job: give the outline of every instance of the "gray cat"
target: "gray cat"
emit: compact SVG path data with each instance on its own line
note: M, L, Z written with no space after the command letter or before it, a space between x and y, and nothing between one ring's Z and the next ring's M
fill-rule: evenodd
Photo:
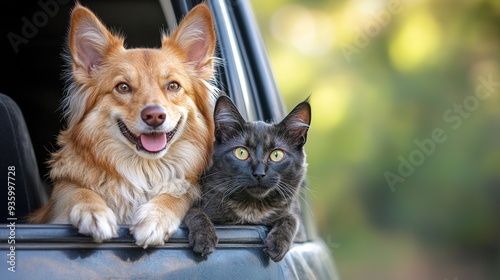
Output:
M189 240L194 252L204 257L213 252L218 241L213 224L249 224L264 225L272 227L264 242L264 250L273 261L277 262L283 259L290 248L299 227L299 192L306 173L305 153L303 147L306 142L311 116L311 107L307 100L296 106L287 117L277 124L270 124L263 122L246 122L228 96L221 96L217 101L214 114L215 128L215 139L211 165L202 178L203 192L202 200L195 204L186 215L184 222L189 231Z

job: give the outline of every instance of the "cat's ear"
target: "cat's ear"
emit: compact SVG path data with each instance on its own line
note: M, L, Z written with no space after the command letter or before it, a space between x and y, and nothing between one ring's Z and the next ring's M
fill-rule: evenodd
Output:
M310 126L311 118L311 107L307 99L296 106L279 124L280 128L283 132L288 140L298 147L302 147L306 143L307 137L307 133Z
M240 133L243 129L244 124L246 123L244 119L238 111L236 107L229 97L225 96L220 96L217 101L215 106L214 113L215 133L215 137L216 141L223 141L232 137Z

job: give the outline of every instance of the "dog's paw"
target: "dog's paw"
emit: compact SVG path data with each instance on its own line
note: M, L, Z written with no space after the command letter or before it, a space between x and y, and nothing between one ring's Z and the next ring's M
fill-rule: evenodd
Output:
M71 224L79 229L79 233L92 236L96 242L100 243L100 242L111 239L113 237L117 237L117 233L118 227L116 217L110 208L104 205L89 203L80 203L72 207L69 218Z
M168 210L162 208L153 202L148 202L140 207L135 214L133 222L130 226L131 233L133 234L137 244L145 249L149 246L154 246L163 245L166 240L177 230L181 222L181 220L175 214Z
M203 258L205 258L214 251L218 242L218 238L213 227L213 226L210 228L206 228L202 230L194 231L190 231L188 237L190 246L192 246L194 252L201 256Z
M271 231L268 235L264 242L264 250L273 261L277 262L281 261L286 254L290 248L292 242L289 240L290 239L280 235L278 232Z

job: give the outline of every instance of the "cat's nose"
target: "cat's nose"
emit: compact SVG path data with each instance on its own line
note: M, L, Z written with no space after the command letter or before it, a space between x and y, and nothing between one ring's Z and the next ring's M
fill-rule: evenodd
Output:
M264 166L262 164L258 164L253 173L253 175L257 180L261 180L266 174Z
M266 174L264 173L255 173L254 171L253 175L256 179L260 180L264 177L265 177Z

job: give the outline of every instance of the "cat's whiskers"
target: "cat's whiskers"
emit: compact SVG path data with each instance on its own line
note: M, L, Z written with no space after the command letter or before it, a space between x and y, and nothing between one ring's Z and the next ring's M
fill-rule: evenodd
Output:
M276 186L275 190L277 191L280 196L284 199L286 204L289 204L289 196L287 192L287 188L285 184L285 187L284 184L281 182L279 182Z
M306 190L310 189L306 187L302 186L299 191L298 194L299 197L304 203L307 207L310 213L313 214L313 211L310 205L309 204L307 199L307 195Z
M307 186L309 185L305 183L303 185L302 183L301 189L305 189L307 191L317 199L318 198L316 194L319 192L316 190L314 190ZM313 176L306 175L306 178L309 179L317 179L317 177L313 177Z
M289 203L288 199L289 200L293 199L295 195L295 191L293 186L290 184L286 182L282 181L280 181L277 186L277 189L280 190L280 194L282 194L282 197Z
M222 194L224 200L224 198L227 191L227 190L231 190L233 187L231 183L231 182L235 181L228 178L223 178L225 179L213 180L212 182L216 187L212 188L209 190L204 190L203 196L207 197L211 197L203 204L208 205L209 205L211 201L215 198L217 198L220 193L221 195L221 189L226 190L226 192ZM205 207L203 207L204 211ZM213 175L216 173L212 174Z
M215 198L219 193L222 197L219 205L223 206L224 204L224 200L228 197L229 197L236 192L241 190L245 188L245 185L240 185L242 184L234 183L240 181L236 178L224 178L222 179L218 179L211 181L211 184L216 186L218 187L213 188L208 191L205 191L204 195L208 195L212 193L214 193L210 198L205 204L208 205L211 200Z
M203 177L205 180L221 173L224 173L224 171L217 171L215 172L214 172L210 174L203 174Z
M210 203L212 200L213 199L217 196L217 193L214 193L208 200L205 204L205 205L202 209L204 212L206 208L209 204L210 206ZM205 193L205 197L207 194L208 193Z
M224 202L225 199L233 194L237 191L239 191L245 188L245 185L237 184L235 185L234 185L230 188L224 192L223 197L222 197L220 205L222 206Z

